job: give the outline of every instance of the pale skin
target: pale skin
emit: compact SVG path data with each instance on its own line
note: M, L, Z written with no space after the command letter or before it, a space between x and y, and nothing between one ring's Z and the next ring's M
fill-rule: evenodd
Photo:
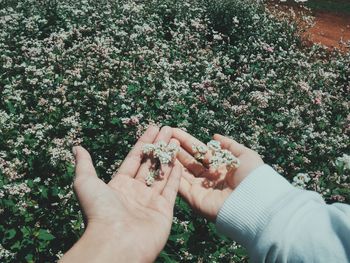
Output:
M73 151L76 159L76 177L74 183L74 188L88 225L82 237L62 258L60 262L153 262L166 243L170 232L173 216L173 210L177 192L197 211L209 219L215 221L218 212L226 199L239 183L253 170L264 163L257 153L226 137L216 134L213 138L221 142L222 147L232 152L241 162L239 168L217 176L213 171L195 160L193 156L192 144L204 144L191 135L177 128L164 127L160 129L151 125L141 137L127 156L113 179L107 184L97 177L90 155L83 147L75 147ZM162 166L163 178L157 181L150 187L145 184L145 176L151 167L151 161L142 162L142 146L146 143L154 143L161 140L167 143L172 142L180 145L180 151L172 164Z
M178 162L171 166L163 167L164 179L156 182L150 187L146 186L144 178L150 162L142 163L142 146L146 143L153 143L161 139L169 144L173 130L169 127L163 127L161 131L156 127L151 126L146 131L123 162L114 178L107 185L97 177L90 155L83 147L74 148L76 159L76 178L74 182L74 188L87 221L87 228L80 240L65 254L61 261L68 262L153 262L164 246L169 236L173 217L173 209L179 185L181 174L181 168ZM178 141L171 139L174 143Z
M191 206L194 209L210 220L215 221L217 215L224 202L231 193L249 173L264 163L261 158L256 152L229 138L218 134L213 135L213 139L221 142L221 147L228 150L240 160L240 166L236 169L227 173L221 173L220 177L215 176L215 172L203 165L194 158L194 153L192 149L192 144L201 145L205 144L189 134L178 128L173 128L173 138L177 139L180 143L181 147L178 157L183 170L180 185L179 192ZM204 163L207 163L205 158Z

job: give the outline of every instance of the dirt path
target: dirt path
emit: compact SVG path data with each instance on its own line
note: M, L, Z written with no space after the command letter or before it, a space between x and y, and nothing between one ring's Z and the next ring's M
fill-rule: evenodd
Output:
M304 6L291 1L281 3L280 0L268 0L267 5L268 9L275 15L284 17L284 14L292 14L291 19L299 24L300 28L308 28L305 33L301 33L306 44L319 43L331 49L336 48L346 51L350 51L350 13L344 12L314 10L306 8ZM304 23L302 17L306 15L314 17L314 25L310 28ZM340 2L349 0L333 0Z
M347 41L350 41L350 14L348 15L340 14L332 12L323 12L319 11L314 13L315 19L315 25L306 32L304 36L307 36L311 42L315 43L319 43L324 45L330 48L338 48L343 50L348 49L343 45L347 43L349 47L350 43Z

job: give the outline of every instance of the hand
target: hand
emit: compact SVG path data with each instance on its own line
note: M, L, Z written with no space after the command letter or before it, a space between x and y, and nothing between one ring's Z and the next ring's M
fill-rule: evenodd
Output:
M192 149L193 144L205 146L205 144L187 133L177 128L173 128L173 137L179 141L181 146L178 158L183 167L182 176L180 184L179 192L193 208L209 219L215 221L218 213L224 202L231 193L250 172L264 163L260 157L256 152L233 140L218 134L213 135L213 139L221 142L221 147L228 150L240 160L240 166L236 169L223 174L218 174L204 165L209 162L207 158L204 160L203 164L197 161L193 156L195 154Z
M173 209L179 185L181 174L181 168L180 163L161 166L164 173L163 179L157 181L149 188L145 183L145 176L149 171L151 161L142 163L142 148L145 143L153 143L161 140L167 143L172 142L178 143L175 139L171 139L172 131L171 127L163 127L159 133L158 127L150 126L127 156L115 177L107 184L97 177L90 155L84 148L76 146L73 150L76 158L76 178L74 182L74 188L87 221L87 228L82 237L64 257L61 261L84 262L153 262L166 243L170 232L173 216Z

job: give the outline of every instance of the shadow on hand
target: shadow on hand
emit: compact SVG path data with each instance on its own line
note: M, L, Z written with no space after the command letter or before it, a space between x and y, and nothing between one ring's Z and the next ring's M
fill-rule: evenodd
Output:
M226 179L227 176L229 176L229 172L223 172L225 171L220 172L219 170L211 171L200 163L196 162L191 164L187 166L187 168L195 177L200 178L204 178L202 185L205 188L222 189L220 190L227 188Z

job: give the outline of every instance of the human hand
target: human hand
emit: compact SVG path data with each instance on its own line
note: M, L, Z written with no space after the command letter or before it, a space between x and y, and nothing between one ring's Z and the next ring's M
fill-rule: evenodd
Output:
M222 173L218 173L209 168L204 164L208 163L208 157L201 163L196 160L193 156L195 153L192 148L192 144L205 146L205 144L179 128L173 128L173 137L179 141L181 146L178 158L183 167L182 176L180 184L179 192L193 208L209 219L214 221L218 213L224 202L235 188L249 175L251 171L260 166L264 163L261 158L256 152L233 140L218 134L213 135L213 139L221 142L221 147L228 150L239 159L240 163L239 167L228 172Z
M179 185L181 174L181 167L179 162L171 165L162 165L163 179L155 181L151 187L145 185L145 176L149 171L151 160L142 163L142 148L145 143L154 143L158 141L171 142L179 144L175 139L171 139L173 130L169 127L163 127L160 132L157 127L151 126L145 132L123 162L114 178L107 184L97 177L90 155L83 147L74 147L76 162L76 177L74 183L74 189L78 198L87 222L87 227L82 237L65 255L61 261L66 262L153 262L166 243L170 232L173 216L173 209Z

